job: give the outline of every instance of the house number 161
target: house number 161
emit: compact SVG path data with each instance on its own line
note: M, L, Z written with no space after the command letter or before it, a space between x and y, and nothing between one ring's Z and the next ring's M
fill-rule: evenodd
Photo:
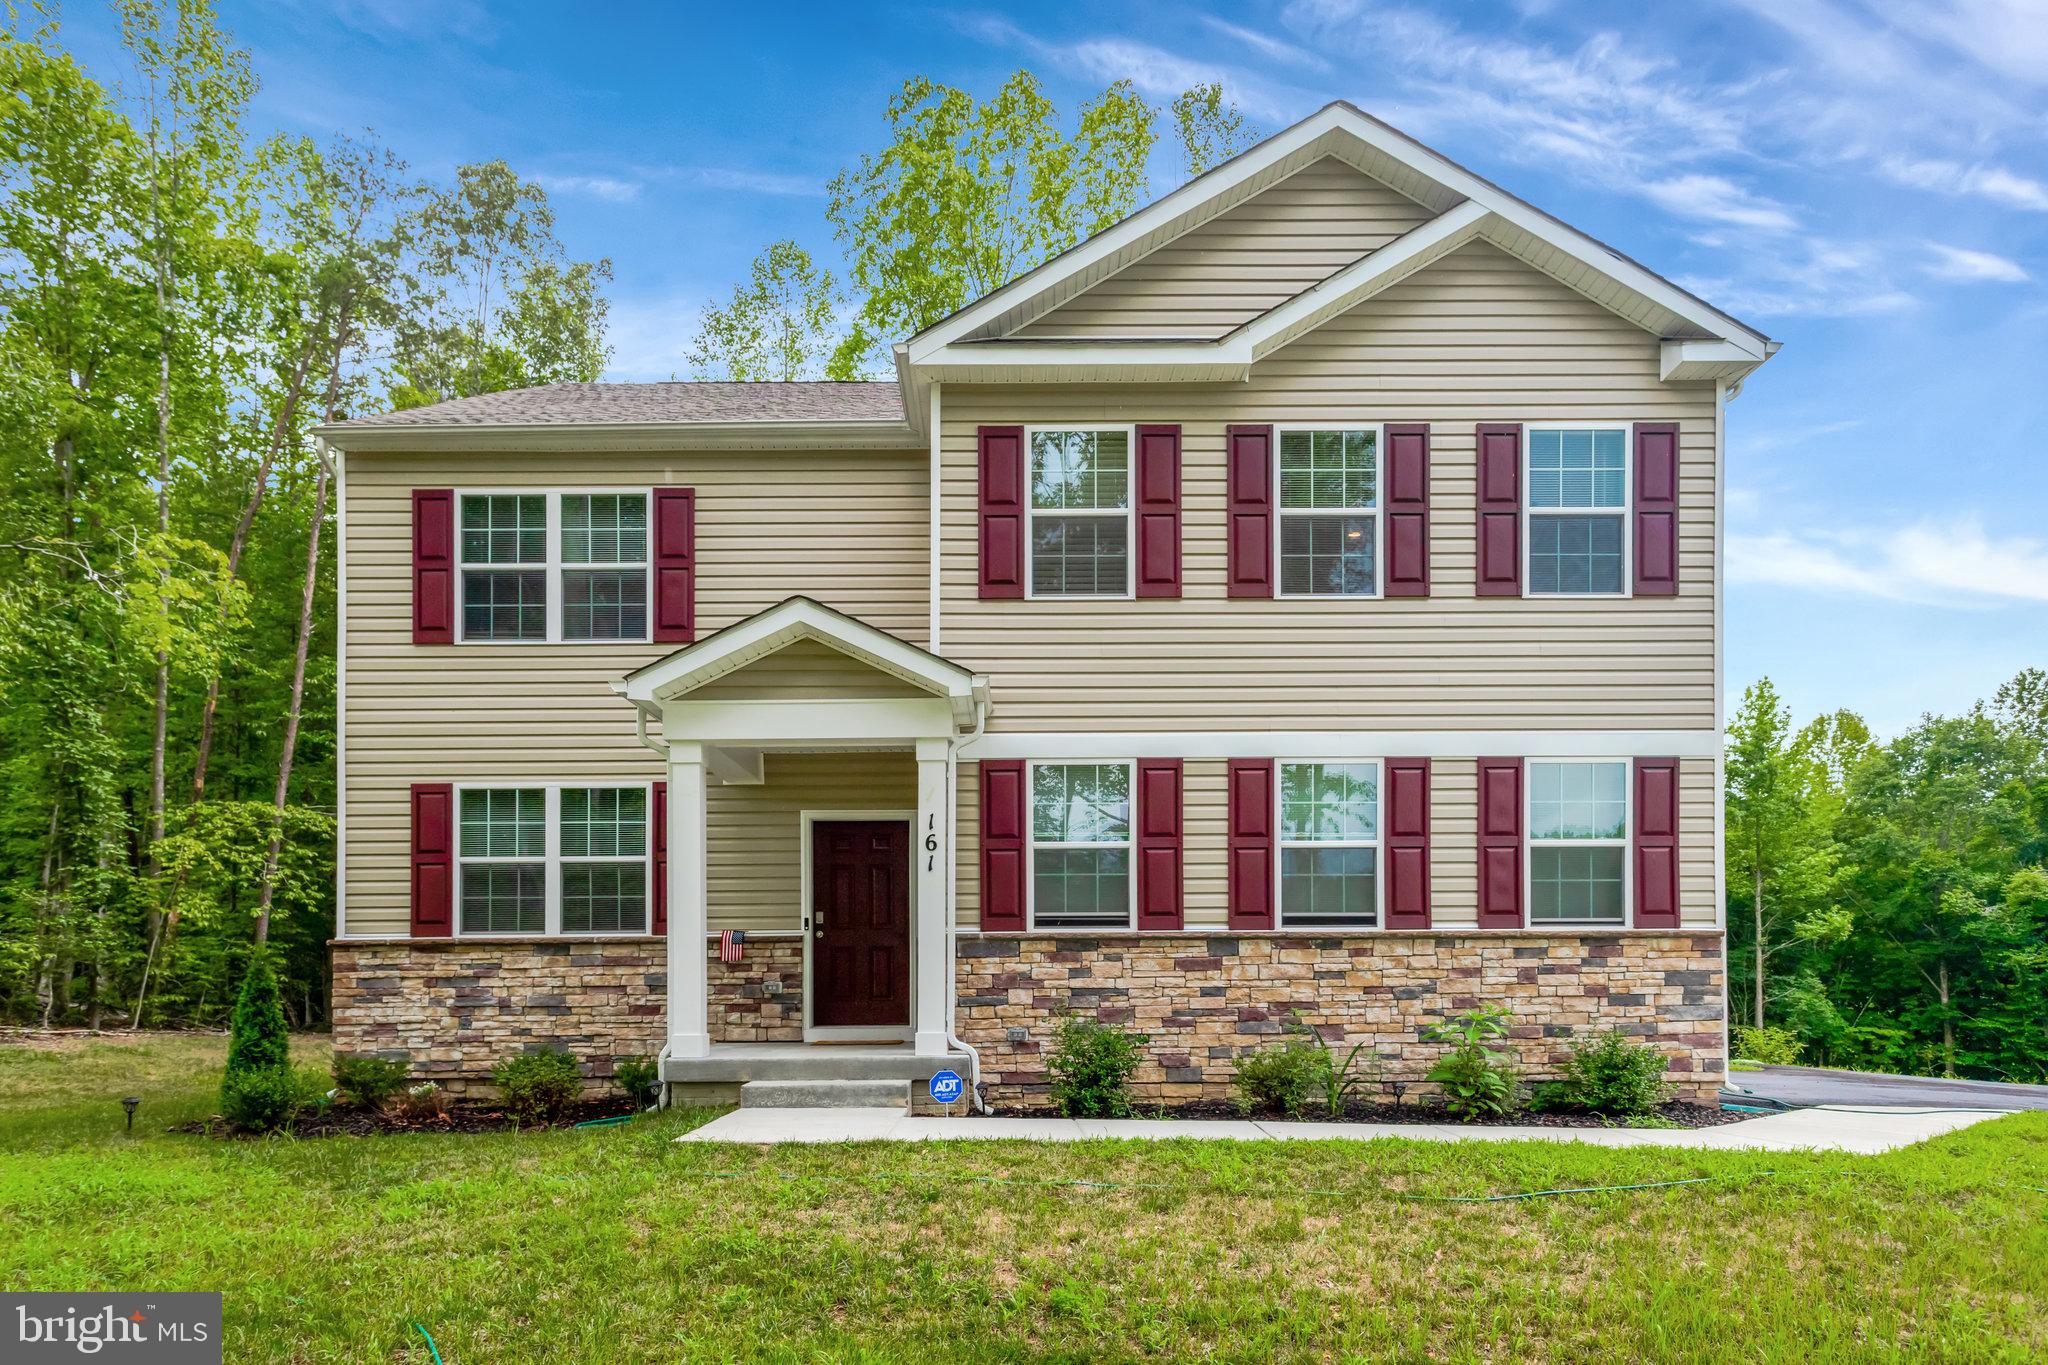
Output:
M928 831L923 844L928 854L927 871L932 871L935 867L935 855L938 845L935 829L935 815L928 815Z

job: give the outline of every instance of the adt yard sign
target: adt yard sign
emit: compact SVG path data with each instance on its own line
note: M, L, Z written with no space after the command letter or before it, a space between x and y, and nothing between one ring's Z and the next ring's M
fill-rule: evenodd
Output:
M929 1083L929 1092L933 1102L950 1105L959 1101L964 1093L964 1084L960 1075L950 1070L942 1070L932 1076Z

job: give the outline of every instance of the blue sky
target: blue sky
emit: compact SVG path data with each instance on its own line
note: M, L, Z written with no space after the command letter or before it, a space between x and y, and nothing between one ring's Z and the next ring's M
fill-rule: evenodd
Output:
M1958 710L2022 667L2048 659L2048 0L1703 0L1698 4L1281 0L1053 5L486 3L481 0L224 0L225 15L265 81L255 112L263 125L316 134L372 128L423 174L499 156L548 185L571 251L614 260L614 378L645 379L686 372L683 351L701 304L727 291L763 243L789 236L836 260L823 215L823 182L879 139L884 102L914 73L987 94L1020 65L1036 72L1065 109L1123 77L1159 103L1194 81L1218 78L1268 131L1345 97L1695 290L1786 343L1729 410L1729 689L1769 672L1801 715L1848 705L1890 733L1926 710ZM97 6L73 4L68 27L89 64L118 76L110 26Z

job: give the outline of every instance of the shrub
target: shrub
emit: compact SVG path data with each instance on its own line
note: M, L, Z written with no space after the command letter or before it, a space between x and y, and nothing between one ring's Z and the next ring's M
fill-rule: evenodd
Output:
M648 1106L659 1100L660 1084L658 1064L654 1059L644 1056L617 1059L614 1064L613 1081L635 1105Z
M406 1086L407 1068L405 1063L373 1056L336 1054L332 1062L332 1071L336 1089L347 1102L365 1108L379 1108Z
M223 1083L222 1114L236 1129L252 1132L271 1132L285 1127L307 1110L318 1106L323 1087L316 1075L303 1075L286 1066L229 1073Z
M1305 1041L1323 1054L1324 1064L1320 1078L1325 1110L1332 1119L1341 1118L1347 1110L1351 1096L1362 1085L1377 1077L1379 1057L1366 1051L1368 1041L1354 1044L1339 1057L1337 1052L1314 1026L1308 1023L1298 1010L1290 1014L1289 1028L1302 1035Z
M395 1097L393 1104L398 1114L409 1121L422 1121L441 1118L447 1113L447 1094L433 1081L423 1081L410 1086Z
M1051 1096L1063 1113L1070 1117L1127 1117L1132 1110L1128 1083L1142 1060L1141 1050L1149 1038L1103 1022L1070 1014L1061 1019L1048 1065L1051 1081Z
M1796 1065L1799 1059L1801 1044L1797 1036L1788 1029L1765 1026L1738 1026L1733 1029L1733 1052L1736 1057L1764 1065Z
M277 982L267 954L260 948L251 960L243 978L231 1022L231 1035L225 1070L229 1077L241 1072L268 1071L289 1065L289 1034Z
M1427 1072L1427 1079L1441 1086L1447 1111L1466 1121L1512 1113L1522 1100L1518 1066L1511 1051L1494 1045L1507 1036L1511 1015L1505 1007L1489 1004L1424 1029L1424 1038L1452 1045Z
M1668 1097L1669 1089L1664 1079L1668 1064L1666 1057L1650 1045L1633 1042L1620 1029L1611 1029L1593 1039L1574 1042L1562 1082L1566 1099L1575 1107L1595 1113L1618 1115L1640 1115L1652 1112Z
M1323 1098L1331 1062L1327 1050L1298 1037L1275 1047L1245 1053L1236 1059L1233 1084L1238 1092L1240 1105L1246 1109L1277 1109L1291 1117L1301 1117L1311 1097Z
M520 1122L543 1123L558 1117L580 1098L582 1080L579 1066L574 1057L564 1051L551 1049L522 1054L499 1063L493 1072L493 1080L499 1089L506 1106Z

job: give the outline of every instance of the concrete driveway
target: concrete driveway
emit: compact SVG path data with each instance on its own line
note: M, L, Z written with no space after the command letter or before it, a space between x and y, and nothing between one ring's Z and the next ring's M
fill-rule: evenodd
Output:
M2011 1084L1970 1080L1914 1077L1813 1068L1771 1066L1758 1071L1730 1071L1727 1077L1729 1087L1795 1105L1905 1106L1932 1108L1950 1107L2048 1110L2048 1086Z

